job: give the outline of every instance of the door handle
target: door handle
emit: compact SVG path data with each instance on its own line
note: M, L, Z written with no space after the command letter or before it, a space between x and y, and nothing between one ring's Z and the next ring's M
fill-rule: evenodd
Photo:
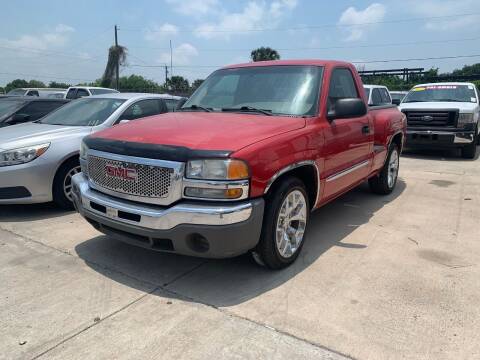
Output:
M362 127L362 133L364 134L368 134L370 133L370 129L368 125L366 125Z

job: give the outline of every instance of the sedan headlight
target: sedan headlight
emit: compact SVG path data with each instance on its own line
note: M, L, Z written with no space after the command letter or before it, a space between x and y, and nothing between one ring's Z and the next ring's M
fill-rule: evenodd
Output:
M240 160L230 159L207 159L205 160L192 160L187 163L186 177L190 179L213 180L239 180L248 179L249 175L248 167L246 163Z
M27 163L37 158L46 152L50 145L50 142L45 144L37 145L20 148L0 152L0 167L5 166L17 165L20 164Z
M82 141L80 147L80 158L82 159L86 159L87 157L88 149L89 149L87 145Z
M458 125L461 126L468 124L474 123L474 114L472 113L460 113L458 119Z

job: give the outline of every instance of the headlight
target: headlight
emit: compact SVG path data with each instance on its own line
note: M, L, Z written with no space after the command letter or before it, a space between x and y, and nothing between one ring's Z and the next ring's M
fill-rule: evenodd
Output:
M191 179L212 180L238 180L247 179L249 176L249 172L247 164L241 160L227 159L225 160L215 159L207 160L192 160L187 163L186 177Z
M82 141L80 147L80 158L82 159L86 159L88 150L89 149L87 145Z
M458 125L461 126L467 124L475 123L474 122L474 114L472 113L460 113L458 119Z
M20 164L27 163L35 159L45 153L49 147L51 143L46 143L48 144L44 144L14 149L0 152L0 166L7 166Z

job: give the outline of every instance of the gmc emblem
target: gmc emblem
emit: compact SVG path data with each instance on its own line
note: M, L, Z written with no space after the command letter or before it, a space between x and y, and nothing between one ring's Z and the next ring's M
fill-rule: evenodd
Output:
M132 168L128 168L120 166L111 165L107 164L106 166L105 164L105 171L107 176L123 179L123 180L136 181L137 179L137 172L136 170Z

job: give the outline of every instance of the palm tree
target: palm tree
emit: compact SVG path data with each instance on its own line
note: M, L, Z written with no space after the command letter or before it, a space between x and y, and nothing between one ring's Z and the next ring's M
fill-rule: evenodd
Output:
M281 59L279 53L275 50L269 47L261 47L257 49L256 49L251 52L251 60L255 62L260 61L277 60Z
M109 54L107 64L102 78L101 85L104 87L114 87L116 83L116 65L120 66L125 65L127 56L127 48L122 46L112 46L109 50Z

